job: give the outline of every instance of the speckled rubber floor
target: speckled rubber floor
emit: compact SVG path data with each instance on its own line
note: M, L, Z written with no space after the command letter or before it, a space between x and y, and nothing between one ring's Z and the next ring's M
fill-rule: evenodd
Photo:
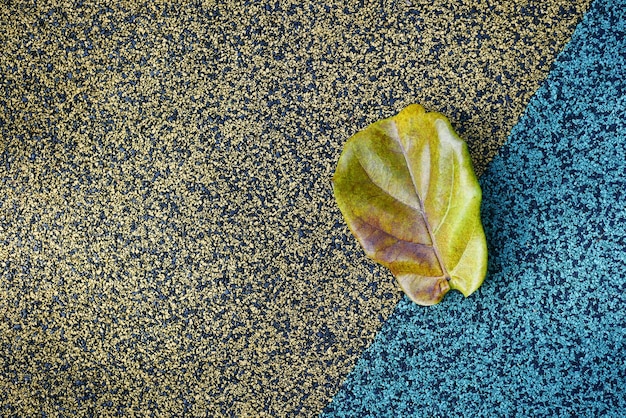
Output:
M7 1L0 3L0 416L210 416L214 417L317 416L326 407L400 301L381 338L388 336L398 312L409 311L391 274L366 259L345 225L333 200L330 179L344 142L354 132L415 102L448 115L460 134L468 140L477 171L482 173L513 128L587 9L590 1L519 2L429 1L382 2L192 2L107 2ZM434 345L449 317L441 313L475 304L483 309L463 325L478 328L489 318L523 315L558 315L571 299L557 299L534 314L526 304L541 294L529 291L537 277L496 275L513 266L494 264L485 289L466 302L451 294L440 307L410 315L441 315L418 332ZM503 246L497 217L489 226L495 255L522 249ZM494 343L499 368L527 358ZM618 230L608 227L593 245L613 245ZM490 335L487 328L470 338L457 327L459 342ZM594 303L602 314L611 306L598 293ZM458 390L454 395L471 403L474 396ZM468 380L446 383L462 389L472 384ZM572 311L582 299L575 287ZM597 291L615 292L613 281ZM528 236L529 248L544 241ZM565 324L575 333L583 322ZM431 368L417 368L416 373L433 373ZM453 367L445 361L437 370Z
M538 91L504 147L481 178L484 199L483 214L490 251L489 275L483 287L467 300L457 295L432 308L422 308L403 298L322 417L623 417L626 412L626 187L626 5L625 1L598 0L594 3L542 87Z

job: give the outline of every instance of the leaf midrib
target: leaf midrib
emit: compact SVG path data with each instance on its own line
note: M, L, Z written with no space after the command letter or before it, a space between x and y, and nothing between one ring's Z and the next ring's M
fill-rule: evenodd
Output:
M419 211L421 215L432 243L432 247L442 272L446 280L450 282L451 278L444 264L442 256L435 239L435 235L428 220L423 200L417 188L417 184L410 166L408 158L408 154L400 138L397 124L394 120L392 123L395 133L391 136L398 144L400 148L407 167L420 208Z

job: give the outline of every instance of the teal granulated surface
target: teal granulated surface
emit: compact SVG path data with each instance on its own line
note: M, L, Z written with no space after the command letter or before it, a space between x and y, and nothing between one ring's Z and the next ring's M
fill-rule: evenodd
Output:
M626 404L626 102L625 94L626 5L623 1L595 1L511 135L509 141L481 178L484 193L483 216L490 249L489 274L482 288L466 300L458 293L448 295L440 305L422 308L404 298L322 416L327 417L492 417L496 416L573 417L625 416Z

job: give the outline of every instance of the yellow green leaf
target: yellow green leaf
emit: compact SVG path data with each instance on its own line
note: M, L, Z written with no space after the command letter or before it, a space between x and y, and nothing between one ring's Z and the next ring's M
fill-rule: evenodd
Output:
M480 216L481 190L474 171L466 143L458 137L447 118L438 112L426 112L421 105L410 105L396 116L376 122L350 138L346 143L333 178L333 187L336 200L348 226L369 257L391 270L406 294L415 302L422 305L437 304L450 289L457 289L467 297L483 283L487 266L487 247Z

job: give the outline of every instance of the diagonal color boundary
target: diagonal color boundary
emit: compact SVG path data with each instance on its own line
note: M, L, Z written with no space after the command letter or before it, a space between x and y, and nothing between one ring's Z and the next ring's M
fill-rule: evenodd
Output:
M373 122L396 113L412 101L445 113L468 143L479 173L499 149L590 4L591 0L539 2L457 0L347 2L343 0L259 2L221 1L168 2L5 1L0 8L0 346L0 416L155 416L268 417L316 416L330 400L403 295L388 270L367 260L346 226L334 200L330 180L346 138Z
M456 294L435 307L423 308L403 299L322 416L326 417L535 416L617 416L626 409L626 312L626 205L623 194L626 189L626 101L625 97L626 5L623 1L598 0L592 5L547 79L536 94L507 143L481 179L484 195L483 216L490 246L490 269L485 285L467 300Z

